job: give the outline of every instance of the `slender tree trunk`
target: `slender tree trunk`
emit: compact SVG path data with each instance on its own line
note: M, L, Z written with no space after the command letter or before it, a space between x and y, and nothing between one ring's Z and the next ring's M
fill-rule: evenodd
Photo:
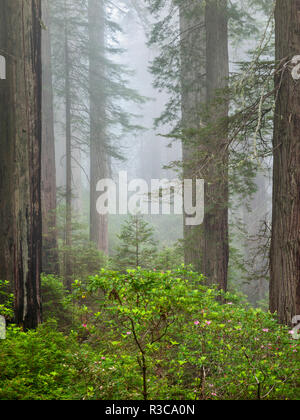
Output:
M35 328L41 321L40 277L41 265L41 193L40 189L41 173L41 19L41 5L40 0L1 0L0 5L0 53L5 56L7 64L7 80L0 80L0 240L0 278L9 280L14 283L15 293L15 321L26 329Z
M275 15L276 23L276 59L281 66L282 73L277 77L275 82L279 93L276 105L274 135L273 145L274 149L273 198L273 210L271 256L270 308L272 312L278 311L279 320L283 323L290 324L293 317L300 314L300 143L299 139L300 127L300 87L299 80L293 79L291 72L294 68L292 62L288 63L292 58L300 53L300 2L296 0L277 0Z
M245 204L242 209L242 218L245 230L248 233L245 235L242 253L246 263L247 276L249 284L243 289L248 296L249 301L255 306L265 298L269 285L269 243L270 235L265 225L271 205L269 198L266 174L262 171L257 173L255 181L257 189L250 201L250 208Z
M180 15L182 78L182 119L184 131L183 154L184 178L203 178L205 182L205 218L202 226L184 227L185 249L185 263L193 265L197 271L201 271L206 276L208 284L218 284L222 289L227 290L227 277L229 252L228 239L228 156L226 150L226 120L228 113L228 104L219 105L211 107L209 118L205 109L212 103L216 96L216 90L226 88L229 71L228 48L227 11L227 0L212 0L195 2L188 0L182 4ZM208 123L216 126L215 131L205 135L201 134L201 128L205 127Z
M97 183L101 179L107 178L109 173L109 165L106 145L105 108L105 95L104 88L105 74L104 65L105 43L105 17L104 4L103 0L89 0L89 43L90 47L89 66L90 106L90 240L96 244L98 249L108 255L108 215L98 215L96 208L97 193L96 188Z
M202 110L206 101L206 45L205 22L205 1L194 2L193 0L185 0L180 7L181 58L181 93L182 115L183 139L182 150L183 148L183 173L184 179L194 179L199 178L197 171L197 164L200 159L199 155L201 151L200 141L198 131L202 125L201 118ZM204 247L203 226L188 226L184 224L184 244L185 264L188 265L192 264L195 270L201 272L203 269Z
M69 37L68 32L68 6L67 0L65 0L65 84L66 128L66 215L65 238L66 251L65 256L65 279L66 287L71 290L72 276L71 249L72 245L72 143L71 120L71 92L70 69Z
M59 274L59 265L56 221L56 176L55 153L54 121L53 110L52 68L51 65L51 48L49 24L50 24L48 4L48 0L42 0L42 16L44 29L42 31L42 77L43 81L42 86L42 208L43 230L43 271L48 274Z

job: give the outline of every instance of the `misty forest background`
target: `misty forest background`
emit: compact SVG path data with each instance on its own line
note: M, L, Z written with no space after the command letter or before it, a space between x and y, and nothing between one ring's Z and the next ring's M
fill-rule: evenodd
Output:
M300 314L300 55L300 8L298 0L119 0L0 0L0 55L5 58L6 76L0 83L0 314L6 318L6 340L0 340L0 399L283 399L299 399L299 345L293 323ZM178 179L205 179L204 223L200 226L186 226L183 215L99 215L96 208L98 180L112 178L117 184L119 171L127 171L129 180Z

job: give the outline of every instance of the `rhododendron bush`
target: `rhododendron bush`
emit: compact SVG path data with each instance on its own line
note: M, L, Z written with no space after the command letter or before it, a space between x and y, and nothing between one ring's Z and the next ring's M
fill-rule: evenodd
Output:
M62 306L66 313L55 320L49 319L35 331L25 332L9 323L5 340L0 340L0 399L88 399L111 400L159 399L163 400L284 399L299 399L299 344L287 327L279 325L274 315L250 307L235 296L204 285L204 278L184 267L173 271L163 272L138 269L122 273L105 270L85 281L75 281L72 293L66 295L67 305ZM58 292L55 277L42 279L47 283L49 300L53 292L56 297ZM11 311L2 307L2 314ZM72 318L72 323L68 327L67 320ZM47 311L48 316L52 316L52 311Z
M254 309L240 302L236 296L205 286L203 277L182 267L174 271L162 272L139 270L128 270L125 274L104 270L97 276L91 277L87 283L75 282L74 294L80 302L88 298L90 307L83 303L81 315L85 321L82 327L86 333L86 339L94 349L99 348L105 358L106 368L112 371L109 398L181 399L292 399L297 397L297 379L299 375L299 346L287 328L279 325L275 316L258 309Z

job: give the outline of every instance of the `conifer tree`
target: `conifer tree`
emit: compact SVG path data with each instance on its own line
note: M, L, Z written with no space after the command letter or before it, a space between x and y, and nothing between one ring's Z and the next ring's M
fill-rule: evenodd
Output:
M242 202L254 192L256 171L261 167L261 161L272 153L269 141L272 87L272 72L270 58L266 58L266 52L272 40L269 29L257 27L255 18L238 2L230 2L209 0L201 2L166 0L148 1L151 11L156 20L149 41L151 45L157 45L161 52L154 61L151 68L155 78L155 85L158 89L167 91L170 98L165 110L155 123L162 125L172 124L173 129L167 137L182 141L183 151L183 161L181 165L184 178L202 178L206 179L205 198L205 219L202 227L185 227L185 262L193 264L196 269L206 274L210 283L216 283L223 288L227 288L227 272L229 248L228 217L228 208L233 198ZM261 37L259 48L251 53L249 61L241 65L229 78L228 57L228 37L231 42L240 42L251 35L254 44L256 37ZM256 0L247 0L247 4L254 10L271 15L272 7L268 2L260 2ZM227 114L231 100L231 115ZM171 165L179 166L176 161Z
M58 111L65 114L63 126L66 142L66 152L64 157L66 162L66 202L65 251L66 255L64 271L67 278L71 277L72 270L69 261L67 249L72 247L72 215L76 190L73 179L74 167L82 167L75 156L75 152L79 151L88 157L90 162L90 176L84 171L90 184L90 239L100 251L108 252L108 218L100 216L96 210L96 201L97 197L96 184L102 178L108 177L110 173L110 158L122 159L120 140L126 132L137 130L138 126L132 123L134 117L119 104L132 101L139 102L145 101L136 91L127 87L127 78L130 72L126 67L115 62L114 55L122 53L117 35L122 30L114 19L120 10L109 2L101 0L85 0L79 3L72 0L53 0L51 4L52 20L53 65L54 71L55 101Z
M153 235L155 230L145 221L142 215L138 214L136 215L130 215L121 228L121 232L118 237L121 243L117 248L115 258L114 256L115 264L119 269L125 269L141 267L144 268L150 268L155 257L156 251L156 246Z
M181 115L176 131L183 143L183 178L188 179L204 178L205 182L205 218L203 226L184 226L185 256L185 264L192 264L196 270L206 275L209 283L218 285L225 290L227 289L227 275L229 251L228 238L228 166L226 120L228 113L228 106L225 99L222 105L217 104L217 91L227 87L229 72L228 54L227 0L193 1L187 0L170 2L179 10L179 25L174 37L179 43L180 56L176 55L174 40L156 61L152 69L155 75L163 75L163 81L157 81L158 87L169 86L175 78L177 82L172 93L171 106L162 117L162 122L167 122L171 118L170 111L179 112L174 105L176 98L180 105ZM152 34L152 44L164 38L161 27L157 25ZM174 61L177 73L170 69ZM159 69L158 65L164 65L163 70ZM156 1L153 7L157 7Z

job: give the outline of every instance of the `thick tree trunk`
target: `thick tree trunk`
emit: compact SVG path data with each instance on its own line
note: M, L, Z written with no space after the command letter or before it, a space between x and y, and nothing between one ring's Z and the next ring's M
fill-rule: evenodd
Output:
M44 29L42 32L42 77L43 81L42 88L42 208L43 230L43 271L48 274L59 274L59 265L56 221L56 176L55 153L54 121L53 110L52 68L51 65L51 48L49 24L50 24L48 5L48 0L43 0L42 5L42 16Z
M205 189L204 250L204 272L210 284L218 284L223 290L227 290L227 278L229 255L228 228L228 161L226 127L226 120L228 116L228 103L213 106L214 113L210 115L209 123L215 123L217 127L221 126L221 130L216 129L215 135L210 136L209 149L209 156L211 160L207 165ZM206 70L207 104L213 102L217 95L217 91L227 88L229 73L228 31L227 0L207 0L206 5L206 51L207 63Z
M201 178L197 171L197 166L202 149L197 131L200 129L202 123L201 118L202 110L206 101L206 45L205 22L205 2L202 0L196 3L192 0L185 0L180 8L181 57L181 93L182 115L183 139L182 150L183 148L183 173L184 179L192 179ZM196 271L203 272L204 245L203 226L187 226L184 220L184 243L185 265L192 265Z
M214 0L194 2L189 0L182 5L180 14L181 26L182 95L182 118L185 137L183 144L183 154L184 178L203 178L205 182L205 218L202 226L192 227L185 226L185 263L193 265L197 271L201 271L206 276L208 284L217 284L221 289L227 290L227 278L229 251L228 240L228 156L226 150L226 124L212 132L205 135L201 133L201 128L208 124L214 123L216 127L220 127L220 121L225 122L228 114L228 104L215 105L211 108L209 118L205 108L210 105L216 97L216 90L226 88L229 72L228 49L227 10L227 0Z
M106 145L105 112L105 100L104 83L105 79L104 62L105 44L104 25L104 5L103 0L89 0L89 43L90 47L89 62L90 115L90 240L96 244L98 249L108 255L108 216L97 214L96 205L97 195L96 186L99 180L108 177L109 171L109 165Z
M282 73L276 78L276 86L279 91L275 114L274 140L273 209L273 221L271 255L270 308L272 312L278 311L279 320L283 323L290 324L293 317L300 314L300 143L299 139L300 127L300 83L291 76L294 65L290 61L295 56L300 54L300 0L277 0L275 15L276 23L276 59L281 66Z
M40 0L1 0L0 5L0 53L5 56L7 64L7 80L0 80L0 240L0 278L9 280L14 283L15 293L15 321L26 329L35 328L41 321L40 277L41 263L41 205L40 201L41 161L41 7Z

